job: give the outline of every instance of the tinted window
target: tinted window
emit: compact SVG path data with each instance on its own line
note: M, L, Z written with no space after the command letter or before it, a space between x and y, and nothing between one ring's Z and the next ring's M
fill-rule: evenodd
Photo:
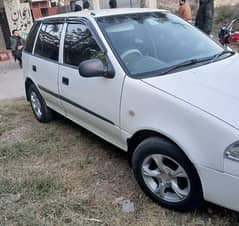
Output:
M35 51L35 55L45 57L54 60L58 61L59 49L60 39L63 26L63 24L43 24L39 33L38 39L36 45Z
M35 40L38 30L40 26L40 22L35 22L31 29L31 30L28 35L25 48L25 51L28 52L32 53L32 51Z
M99 58L103 60L104 56L95 40L90 31L85 25L81 24L68 24L65 38L64 49L64 63L69 64L74 66L78 66L82 61L88 60L94 58Z

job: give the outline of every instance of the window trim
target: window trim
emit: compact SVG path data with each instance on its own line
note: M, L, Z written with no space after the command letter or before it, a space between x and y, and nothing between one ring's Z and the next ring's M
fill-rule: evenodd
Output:
M54 24L52 23L60 24L64 24L66 21L66 17L57 17L55 18L51 18L42 20L42 23L45 24Z
M60 64L60 65L72 68L73 69L78 70L78 66L77 66L70 64L64 62L64 47L66 34L68 25L71 24L81 24L87 27L89 30L92 36L95 40L101 51L106 55L109 62L112 65L107 54L107 50L102 41L99 37L97 33L95 28L88 19L84 18L76 17L68 17L70 18L67 18L65 25L66 24L64 32L64 38L63 42L61 46L62 46L62 60Z
M64 55L63 57L64 51L64 46L65 36L68 24L71 23L82 24L88 27L97 44L100 48L101 51L107 56L107 60L109 64L113 67L113 65L107 53L107 49L103 42L99 36L95 27L87 18L83 17L59 17L61 18L56 18L37 20L40 24L34 42L32 53L28 53L35 57L52 62L57 63L62 66L68 67L73 69L78 70L78 67L76 66L64 63ZM63 24L60 41L58 59L57 61L49 58L40 56L35 53L37 41L43 24L53 24L51 23L56 23Z
M42 22L40 22L40 25L35 39L33 47L32 55L35 56L35 49L38 38L42 25Z
M63 35L64 24L66 23L62 22L58 22L58 19L56 23L54 20L53 22L51 18L51 20L47 21L49 20L45 21L47 22L43 21L42 22L40 26L38 31L37 38L35 40L34 47L34 51L32 55L35 57L45 60L59 64L60 58L61 41L61 39ZM59 44L58 59L56 60L46 57L39 55L35 53L36 49L36 46L40 32L43 25L47 25L46 26L45 30L49 24L57 24L62 25L61 38L60 36Z
M41 26L41 22L39 21L35 21L29 33L29 34L31 33L33 28L39 24L39 28L38 26L37 31L34 38L33 43L31 50L31 51L26 50L26 48L24 48L24 52L28 54L32 55L32 54L34 50L36 40L38 36L38 33ZM26 40L26 46L28 41L29 36L28 36Z
M100 38L97 32L95 27L91 22L91 21L84 17L68 17L67 19L66 17L66 21L67 25L69 23L82 23L88 27L91 32L93 37L96 39L97 43L101 48L104 53L107 53L107 49Z

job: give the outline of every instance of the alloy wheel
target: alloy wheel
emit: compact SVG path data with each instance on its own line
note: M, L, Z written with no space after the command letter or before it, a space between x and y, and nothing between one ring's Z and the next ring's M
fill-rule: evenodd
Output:
M142 173L144 181L148 188L157 196L164 201L176 203L185 200L188 196L190 192L191 187L189 178L187 174L181 165L177 162L171 158L165 155L159 154L154 154L149 156L143 161L142 168Z
M33 110L37 117L40 118L42 117L42 110L41 103L37 95L33 90L31 93L30 99L31 97L31 102Z

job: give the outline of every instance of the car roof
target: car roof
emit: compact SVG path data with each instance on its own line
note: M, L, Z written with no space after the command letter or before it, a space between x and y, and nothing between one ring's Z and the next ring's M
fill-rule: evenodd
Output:
M45 18L40 18L39 20L55 19L65 17L63 18L72 17L79 17L94 18L101 17L118 15L129 14L141 13L150 12L167 12L167 10L158 9L146 8L119 8L115 9L110 9L92 10L86 10L75 12L71 12L62 14L58 14L53 16L43 17Z

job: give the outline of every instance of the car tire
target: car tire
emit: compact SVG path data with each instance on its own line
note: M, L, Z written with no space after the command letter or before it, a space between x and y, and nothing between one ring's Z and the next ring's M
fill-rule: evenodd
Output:
M53 116L52 110L49 108L47 106L44 99L41 95L37 88L33 83L32 85L30 85L28 92L28 96L30 101L32 110L37 120L43 123L45 123L51 121Z
M139 144L134 153L132 159L132 166L135 177L142 190L154 201L164 207L178 211L183 212L191 211L201 206L203 202L203 194L200 179L193 165L179 147L166 139L155 137L148 138Z

